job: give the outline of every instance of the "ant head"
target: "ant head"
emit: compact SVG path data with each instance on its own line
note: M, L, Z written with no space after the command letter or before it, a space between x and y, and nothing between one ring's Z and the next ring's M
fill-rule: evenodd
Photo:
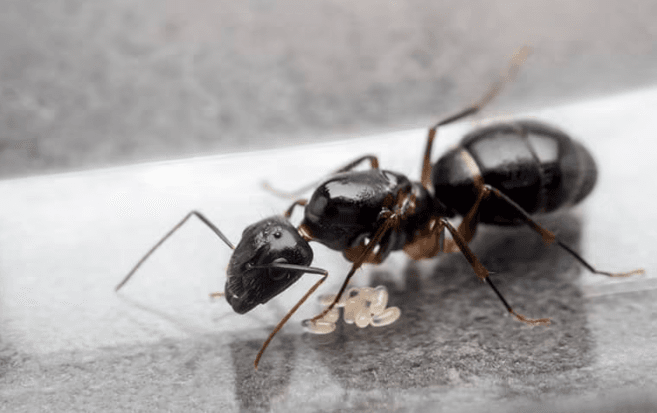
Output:
M246 313L259 304L263 304L289 287L301 277L304 271L285 268L276 268L271 264L292 264L302 266L307 266L313 261L313 253L311 248L308 244L299 234L297 230L286 218L279 216L273 216L265 219L251 225L244 230L241 240L235 249L228 266L225 290L226 299L235 311L240 314Z

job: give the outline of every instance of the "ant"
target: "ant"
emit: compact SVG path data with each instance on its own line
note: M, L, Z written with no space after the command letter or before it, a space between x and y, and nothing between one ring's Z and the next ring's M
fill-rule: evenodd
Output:
M363 156L336 171L315 190L310 200L298 199L282 215L267 218L246 227L236 248L213 223L197 211L190 212L143 256L116 288L120 289L155 250L190 218L195 215L234 251L228 264L225 293L212 293L213 297L224 295L235 312L243 314L281 293L306 273L320 275L319 279L279 322L263 344L254 361L256 369L265 350L275 335L296 311L328 277L328 270L310 266L314 254L308 242L315 241L342 253L353 264L334 300L319 314L305 324L320 323L339 304L354 273L365 263L380 264L392 251L402 249L414 260L434 257L440 252L462 252L478 277L489 285L508 311L518 320L530 325L548 325L549 318L532 319L515 312L491 280L488 272L468 246L474 236L478 222L502 225L527 224L541 235L546 243L557 243L593 273L616 277L639 273L643 270L615 274L597 270L530 217L532 213L551 211L578 203L592 190L596 177L595 162L583 147L558 130L536 122L522 122L485 128L468 135L459 146L446 154L432 167L430 160L431 150L438 128L479 112L517 72L529 53L529 47L523 47L512 59L506 72L479 101L454 115L446 118L429 129L422 167L421 182L412 182L402 174L380 169L378 159L371 155ZM296 229L291 223L290 218L296 206L304 206L304 219ZM457 229L448 219L458 214L464 217ZM371 168L364 171L352 170L368 160ZM452 239L445 239L445 230L449 231Z

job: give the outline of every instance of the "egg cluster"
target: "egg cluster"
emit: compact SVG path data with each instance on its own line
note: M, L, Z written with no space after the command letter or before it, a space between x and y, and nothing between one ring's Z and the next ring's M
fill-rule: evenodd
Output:
M348 290L337 304L321 319L314 322L309 319L303 321L302 324L307 331L316 334L327 334L333 332L336 328L336 323L339 318L339 308L343 308L343 313L344 321L349 324L356 324L357 327L364 328L370 325L375 327L386 326L396 321L402 313L398 307L392 307L386 308L388 300L388 294L387 289L383 286L379 286L375 288L369 287L353 287ZM319 298L320 304L326 307L332 303L337 295L324 295Z

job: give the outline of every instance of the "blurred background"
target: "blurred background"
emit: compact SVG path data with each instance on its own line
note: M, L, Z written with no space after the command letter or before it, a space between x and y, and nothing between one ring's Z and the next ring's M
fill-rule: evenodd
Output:
M441 115L457 110L477 98L506 65L510 55L525 43L535 50L515 82L495 104L497 110L525 110L596 95L603 95L657 84L657 2L640 0L620 2L609 0L504 1L416 0L405 1L285 0L216 1L200 0L111 0L100 2L73 0L0 0L0 177L19 176L203 154L233 152L360 136L382 131L426 127Z

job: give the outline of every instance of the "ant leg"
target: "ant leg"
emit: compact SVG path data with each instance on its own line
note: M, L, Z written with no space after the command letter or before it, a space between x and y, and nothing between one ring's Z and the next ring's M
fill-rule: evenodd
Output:
M569 247L563 243L551 232L543 227L531 218L529 214L509 197L499 190L489 185L483 185L486 191L493 194L515 209L517 213L521 216L527 225L542 236L545 243L548 244L555 242L572 256L591 272L595 274L605 275L611 277L627 277L636 274L641 274L645 272L643 269L638 269L627 272L613 273L596 270L595 268Z
M315 322L329 313L340 300L351 278L357 270L365 263L377 263L382 261L381 251L375 253L375 249L389 230L399 228L400 224L414 208L416 199L415 193L405 193L401 192L397 194L396 204L394 207L394 212L388 210L384 214L383 219L385 219L368 243L363 247L362 245L355 247L356 251L360 252L360 256L355 260L338 293L331 304L326 307L320 314L312 318L309 322ZM350 250L346 250L346 255Z
M479 207L483 198L487 197L487 192L483 188L483 180L479 174L475 181L475 185L482 188L476 201L467 214L463 218L457 230L461 238L468 244L474 238L479 220ZM459 252L461 249L454 239L449 239L444 242L443 252L448 253ZM477 184L481 181L481 186Z
M517 320L533 326L540 325L550 325L550 318L534 319L528 318L514 311L503 296L499 291L490 278L488 270L484 267L469 247L464 239L460 235L457 229L445 218L440 218L440 225L436 226L440 230L447 228L450 232L454 240L467 260L471 265L477 276L488 283L510 314L514 315Z
M148 251L137 263L120 283L115 287L115 291L117 291L124 286L137 270L148 258L158 248L176 231L191 217L195 216L208 226L224 243L234 250L235 248L225 235L208 219L200 213L196 211L191 211Z
M428 189L431 182L431 172L432 168L431 161L431 153L432 147L437 131L440 126L444 126L474 114L478 112L500 93L504 85L512 80L516 75L520 67L524 62L531 51L531 47L523 46L520 50L513 55L509 65L498 80L492 84L488 91L481 99L465 109L440 121L429 129L425 149L422 165L421 182L424 187Z
M350 280L357 270L366 262L373 257L371 254L387 232L392 228L399 225L401 219L401 215L399 212L395 213L389 212L388 216L367 245L363 248L360 256L353 264L333 302L326 307L320 314L312 318L309 322L315 322L321 319L333 309L335 305L339 302Z
M480 197L462 221L459 225L457 230L458 232L466 243L470 243L476 233L476 229L479 223L478 216L478 208L482 197ZM445 240L444 246L442 251L446 253L451 253L461 251L457 243L452 239Z
M283 268L303 271L307 273L320 274L322 276L306 293L297 303L279 322L263 344L254 361L254 366L256 370L260 360L264 352L276 334L298 309L308 298L325 280L328 276L328 271L314 267L308 267L291 264L279 263L274 262L274 263L262 266L257 266L253 268L263 267L264 268Z
M263 182L263 187L269 191L280 197L292 199L296 198L300 195L313 188L327 178L325 177L320 179L291 192L286 192L273 188L267 181ZM372 169L378 169L379 165L378 158L373 155L364 155L350 162L344 166L330 173L328 177L338 173L350 171L365 161L369 161Z
M425 228L419 231L411 243L404 246L404 251L414 260L433 258L440 252L449 253L458 252L462 250L454 239L445 239L444 234L443 227L433 219ZM464 243L469 244L474 237L479 222L478 217L480 201L485 197L485 192L480 192L480 195L475 203L466 216L464 217L457 230Z
M474 187L479 191L477 198L470 210L464 217L458 228L458 232L468 244L474 237L479 220L479 209L481 202L488 194L484 186L484 181L480 170L475 161L467 151L463 150L460 154L463 161L471 173ZM449 253L454 252L458 252L460 249L454 240L447 240L442 251Z
M365 161L370 161L370 167L373 169L378 169L379 165L378 158L373 155L365 155L354 160L330 174L331 175L352 170L361 163Z
M290 218L296 206L305 206L309 200L305 199L298 199L288 208L284 214L285 218Z

